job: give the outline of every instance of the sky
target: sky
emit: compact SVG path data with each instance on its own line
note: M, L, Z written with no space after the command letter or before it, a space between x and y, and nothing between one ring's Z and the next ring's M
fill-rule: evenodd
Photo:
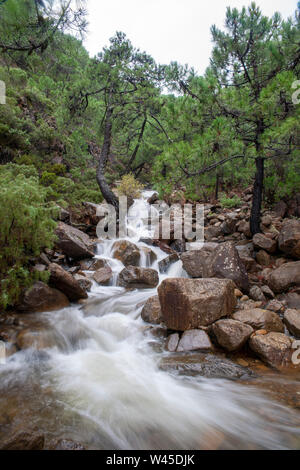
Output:
M164 64L176 61L182 64L187 64L195 69L198 73L203 74L208 65L212 48L210 26L215 23L221 29L224 24L225 14L227 6L240 8L251 3L250 0L122 0L87 0L87 5L89 16L89 32L84 43L92 57L105 46L109 44L109 39L118 31L124 31L135 47L147 52L159 63ZM297 0L256 0L265 15L272 16L275 11L279 11L285 18L294 14L297 4Z

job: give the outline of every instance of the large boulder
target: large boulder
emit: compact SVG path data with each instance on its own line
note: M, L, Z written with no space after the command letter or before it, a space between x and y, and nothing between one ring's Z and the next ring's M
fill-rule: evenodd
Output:
M147 268L141 268L133 266L129 266L122 271L119 275L118 280L118 285L122 287L139 288L154 288L158 285L159 281L159 277L157 271L153 269Z
M272 332L266 335L256 335L252 337L249 341L250 348L265 362L269 365L274 366L280 366L287 365L291 358L291 351L292 342L290 338L284 334L280 333Z
M255 330L265 330L269 332L277 332L284 333L284 326L279 316L274 312L257 308L253 308L255 309L241 310L233 314L233 319L251 326Z
M81 231L62 222L60 222L57 227L55 232L57 236L56 246L59 249L69 257L74 259L94 258L93 246L91 241L88 235Z
M230 241L219 246L213 253L210 259L208 260L209 264L209 277L224 279L230 279L235 282L236 286L243 291L248 292L249 288L249 281L247 273L244 265L240 258L238 251L235 247Z
M209 260L211 253L203 249L199 250L192 250L182 254L181 259L183 264L183 268L190 277L195 278L205 278L209 277L209 272L207 260Z
M114 258L119 260L126 266L139 266L140 258L140 252L137 246L129 241L124 240L122 241L118 241L114 243L113 248L113 256Z
M205 279L197 279L171 278L163 281L159 287L158 291L162 312L162 318L167 327L172 330L179 331L184 331L210 325L219 319L232 313L236 304L236 298L234 294L235 286L231 280Z
M32 313L37 312L43 312L59 310L69 306L69 301L65 294L56 289L50 287L42 282L36 282L33 286L25 291L21 297L20 303L18 304L17 308L19 311Z
M159 271L162 273L166 273L171 265L179 260L179 257L177 253L172 253L172 254L163 259L164 260L159 261Z
M112 269L108 266L107 266L97 270L93 275L93 279L100 285L107 285L110 281L113 275Z
M254 331L251 326L241 322L234 320L228 319L220 320L213 325L212 329L215 336L219 345L229 352L237 351L241 349L246 343Z
M284 322L286 325L290 333L298 338L300 338L300 310L292 309L287 309L284 315Z
M150 298L149 298L145 304L141 313L141 316L144 321L148 323L155 324L160 324L162 320L161 315L161 308L158 296L154 296Z
M284 264L282 266L270 273L267 279L267 282L272 291L276 293L282 293L286 291L291 287L300 286L300 261L292 262Z
M277 244L276 240L274 240L262 234L258 233L259 234L254 235L253 240L254 247L259 250L263 250L271 254L275 253L277 248Z
M79 274L75 274L74 277L75 280L77 281L84 291L90 291L92 286L92 283L90 279L89 279L85 276Z
M201 330L189 330L184 332L179 342L177 349L178 352L195 351L199 350L204 351L212 351L213 347L210 339L208 335L205 331Z
M81 299L84 299L88 297L86 290L82 286L73 276L60 266L54 262L49 265L50 277L49 282L51 286L61 291L68 297L70 301L77 301Z
M283 226L278 239L279 249L287 255L300 260L300 220L293 219L289 219L284 222Z

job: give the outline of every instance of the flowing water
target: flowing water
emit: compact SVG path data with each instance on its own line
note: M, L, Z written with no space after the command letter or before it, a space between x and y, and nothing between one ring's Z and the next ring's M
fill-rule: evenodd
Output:
M160 335L153 336L150 327L143 322L140 316L143 305L148 298L156 294L156 289L148 289L128 291L116 286L117 275L124 267L121 262L112 258L112 241L104 241L98 245L97 257L107 259L115 275L110 286L102 287L94 283L86 305L74 305L61 311L35 315L45 326L51 347L43 351L25 350L13 355L0 369L0 442L17 430L23 429L38 430L46 435L47 440L66 438L81 442L88 449L265 449L300 448L300 411L274 401L262 391L256 382L245 384L223 379L177 376L159 369L159 361L165 353L160 352ZM144 237L149 237L149 231L144 222L148 209L146 201L150 194L144 193L143 198L135 202L128 221L130 239L141 248L148 246L138 241ZM167 274L160 275L160 281L167 277L185 276L180 261L171 266ZM152 247L158 258L151 266L158 269L158 261L167 256L158 248ZM141 266L150 266L150 260L146 254L141 257ZM299 376L290 382L299 390Z

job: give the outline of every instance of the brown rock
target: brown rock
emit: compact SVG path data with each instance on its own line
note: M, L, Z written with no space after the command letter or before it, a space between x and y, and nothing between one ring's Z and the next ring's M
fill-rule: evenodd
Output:
M211 253L203 249L201 250L192 250L182 254L181 259L183 264L183 268L190 277L195 278L205 278L209 277L209 270L207 262L211 258Z
M278 239L279 249L287 255L292 257L296 259L300 259L300 220L293 219L289 219L284 222L283 226Z
M289 337L281 333L272 332L265 335L259 336L257 335L252 337L249 341L250 348L260 357L263 361L272 366L281 366L285 365L290 361L291 355L291 347L292 343Z
M105 285L109 283L112 277L113 273L110 267L108 266L102 268L97 270L93 275L93 279L99 284L101 285Z
M209 337L205 331L199 330L189 330L184 332L179 342L177 349L178 352L195 351L200 350L205 351L209 351L213 350L213 347Z
M277 246L277 242L262 234L256 234L253 238L253 243L255 248L261 250L263 250L271 254L276 252Z
M17 433L8 440L3 444L0 450L12 451L37 450L43 450L45 441L44 435L32 432L28 432L22 431Z
M142 318L145 322L153 324L160 324L162 320L161 315L161 308L158 296L154 296L150 298L149 298L143 308L141 315Z
M288 208L287 204L283 201L281 201L277 203L274 208L274 211L277 217L284 218L286 214Z
M217 339L219 345L228 351L232 352L240 350L246 343L254 331L252 327L244 323L234 320L228 319L224 319L226 320L221 320L215 323L212 328L213 332Z
M26 328L18 333L16 341L17 346L21 350L32 348L38 350L54 347L55 343L49 332L43 328L37 329Z
M123 287L144 288L153 288L157 286L159 282L159 277L157 271L153 269L147 268L142 268L131 266L129 266L122 271L119 275L118 280L118 285Z
M60 266L52 262L49 266L50 275L50 279L49 281L50 285L58 289L64 293L68 297L70 301L78 301L76 300L87 298L88 296L86 291L74 277Z
M270 332L284 332L284 326L280 318L276 313L266 310L256 308L249 310L241 310L237 312L233 315L233 319L249 325L256 330L264 329Z
M106 260L102 259L96 259L95 262L94 260L90 266L89 270L96 271L102 268L104 268L108 266L108 264Z
M173 253L162 260L158 263L160 272L163 273L167 272L167 271L171 265L179 260L179 257L177 253Z
M260 250L257 254L256 257L256 261L262 266L269 266L271 263L271 258L269 254L265 251L264 250Z
M179 341L180 338L178 333L173 333L175 334L172 334L168 337L166 342L165 349L170 352L174 352L178 349L177 348Z
M65 254L71 258L76 259L93 258L94 256L93 248L92 243L88 235L81 231L62 222L60 222L56 229L56 234L58 238L56 242L56 246Z
M296 286L300 286L300 261L292 262L284 264L279 268L271 272L267 279L267 283L272 290L276 293L282 293L286 291L291 287Z
M232 313L236 303L236 299L234 293L235 286L231 280L206 279L192 279L177 278L164 280L158 289L159 298L162 310L162 318L168 328L177 331L184 331L210 325L219 319Z
M41 282L37 282L30 288L24 292L22 296L19 305L16 307L19 311L32 313L37 312L44 312L58 310L62 309L69 306L69 301L67 297L61 292L55 289L53 289Z
M84 276L79 274L75 274L74 277L74 278L79 284L84 291L90 291L91 287L92 287L92 283L88 278Z
M300 338L300 310L291 309L287 309L284 315L284 322L286 325L290 333L298 338Z
M140 252L136 245L128 241L123 240L125 241L118 241L114 243L113 248L113 257L119 260L126 266L138 266L140 261Z
M259 286L252 286L249 292L249 297L256 301L266 301L266 298L264 294Z

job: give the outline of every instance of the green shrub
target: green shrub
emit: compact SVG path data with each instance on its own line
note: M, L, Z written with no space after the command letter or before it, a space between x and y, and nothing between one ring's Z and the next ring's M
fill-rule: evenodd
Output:
M237 208L241 206L242 204L242 200L236 195L232 198L227 198L226 195L223 195L220 200L221 205L225 208Z
M117 189L118 193L119 196L123 195L128 197L129 198L135 199L139 198L144 187L145 186L135 179L135 177L131 174L127 174L122 177L120 184L119 184Z
M1 246L0 259L0 277L1 281L0 298L0 305L5 308L16 303L23 288L30 286L34 281L41 277L39 273L33 272L30 268L30 260L41 253L44 248L51 248L54 240L54 229L56 224L53 219L56 210L45 202L46 194L46 189L39 185L37 176L28 175L29 166L9 165L0 166L0 215L1 219L0 232L0 242ZM27 174L22 173L24 169Z

